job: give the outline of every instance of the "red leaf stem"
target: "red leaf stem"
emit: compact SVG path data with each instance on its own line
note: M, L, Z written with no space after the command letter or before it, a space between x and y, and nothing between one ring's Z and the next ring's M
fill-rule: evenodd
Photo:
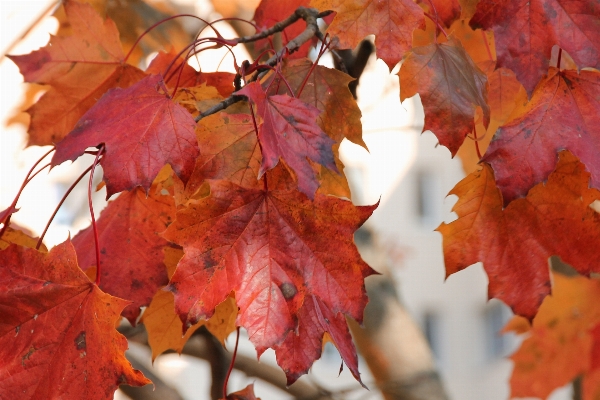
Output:
M94 235L96 258L96 276L95 283L98 287L100 284L101 269L100 260L100 254L98 234L96 221L95 219L92 201L92 191L93 179L95 168L99 161L100 157L103 153L105 148L104 144L102 144L91 167L91 169L88 187L88 201Z
M437 29L438 29L443 33L446 38L448 38L448 34L447 33L437 19L429 13L425 12L424 11L424 15L431 19L436 25ZM437 34L436 36L436 42L437 40Z
M232 357L224 382L223 387L223 395L224 399L227 399L227 389L229 378L233 369L235 362L237 354L238 347L240 334L240 329L241 328L237 327L236 332L236 341L233 354Z
M55 217L59 210L70 194L75 187L92 168L92 166L90 166L78 177L68 189L65 193L60 201L56 207L53 213L47 223L36 245L36 250L39 250L43 241L43 239L48 230L51 223Z
M296 94L296 97L300 97L303 90L309 78L313 72L319 61L322 56L329 47L331 44L331 39L326 45L324 40L321 43L321 47L319 53L317 57L313 63L309 71L306 75ZM325 36L325 40L328 38L329 34L327 33Z
M53 147L39 159L33 165L28 172L18 192L13 201L9 207L6 211L8 215L5 218L3 227L0 230L0 238L4 234L10 222L11 217L14 212L17 203L26 185L40 172L49 165L43 167L32 176L32 173L39 163L49 155L49 154L56 149ZM5 212L0 212L0 215L4 213ZM1 218L0 222L2 222Z
M128 57L129 57L135 48L139 43L143 37L159 25L170 20L181 17L191 17L199 20L211 27L217 36L222 37L218 31L213 27L211 23L195 15L191 14L179 14L164 19L154 24L148 28L140 35L127 54L124 59L124 62L127 62Z
M494 59L491 53L491 51L489 45L488 40L486 36L485 30L481 30L482 37L485 44L488 55L490 60L493 61L494 61Z

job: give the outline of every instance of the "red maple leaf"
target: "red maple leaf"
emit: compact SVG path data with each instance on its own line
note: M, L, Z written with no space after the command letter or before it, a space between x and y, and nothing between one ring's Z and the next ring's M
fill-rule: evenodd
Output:
M488 126L490 119L490 109L487 103L487 77L475 64L459 42L451 37L448 42L440 44L434 43L426 46L413 48L404 61L399 72L402 101L419 93L425 112L425 122L423 130L431 130L437 137L441 144L447 147L454 156L468 134L472 133L475 126L474 117L477 106L482 108L484 117L484 126Z
M195 121L186 109L170 100L167 96L159 91L161 84L161 76L150 75L127 89L112 89L97 102L80 120L74 130L57 145L51 164L55 166L67 160L74 160L83 154L88 147L95 147L104 143L106 150L101 162L107 189L107 198L115 193L141 186L148 191L154 179L162 167L168 163L185 183L193 170L195 160L199 153L195 132Z
M596 71L560 71L552 66L548 76L543 79L536 89L529 103L520 106L513 112L511 120L498 130L482 160L492 164L498 186L502 192L505 205L515 199L526 195L527 191L536 184L545 180L556 165L558 150L567 149L577 156L587 167L591 173L591 182L594 187L600 187L600 165L598 155L600 151L600 137L596 129L600 124L600 74Z
M158 289L168 282L166 267L163 262L163 248L169 243L157 234L168 228L175 215L175 205L171 195L162 195L151 190L150 196L146 197L145 192L140 188L121 194L116 200L109 202L97 221L97 225L101 255L100 259L101 267L100 287L104 292L133 302L123 310L123 315L134 325L140 313L140 307L147 306ZM78 255L79 264L83 270L96 265L94 234L91 226L74 236L73 243Z
M316 296L310 295L305 298L304 303L298 313L298 331L289 332L284 342L274 347L278 364L286 374L287 380L287 385L293 384L301 375L306 374L314 362L321 357L323 346L323 335L327 332L333 340L344 362L358 382L362 383L358 369L358 359L345 317L340 313L334 313Z
M302 318L312 311L300 308L313 296L334 315L342 313L360 321L367 300L364 288L364 278L374 272L361 259L353 242L353 233L373 211L376 206L355 207L348 201L317 194L313 202L295 189L247 189L226 181L209 181L210 195L199 200L190 200L186 207L178 211L176 220L163 235L169 240L183 246L185 254L178 266L169 286L175 297L176 310L187 327L202 319L207 319L214 313L215 307L234 291L239 311L237 325L245 327L259 355L267 348L281 344L289 332L301 327L310 335L312 344L320 343L325 328ZM269 172L269 186L274 187L274 177ZM339 343L344 349L351 344Z
M258 188L259 182L258 177L262 158L252 118L250 114L231 114L222 113L206 117L199 121L196 131L198 142L203 144L202 151L196 162L196 166L185 188L186 197L192 196L201 186L205 179L226 179L240 186L251 188Z
M361 112L347 85L355 79L340 71L319 65L314 66L312 61L305 59L285 61L281 69L281 74L294 91L295 95L304 102L313 106L321 112L317 118L317 122L323 131L338 143L346 138L356 144L367 147L362 138ZM268 94L286 94L288 89L277 73L273 75L274 82L270 86Z
M262 399L256 397L254 393L254 384L250 384L245 388L239 391L233 392L235 393L231 393L223 400L260 400Z
M335 161L331 147L335 142L317 125L316 120L320 113L318 109L296 98L285 95L267 95L259 83L252 82L236 93L249 97L256 104L258 115L262 116L263 122L259 128L258 137L262 152L262 162L259 177L276 166L281 158L293 169L297 177L299 190L312 198L318 186L318 182L315 172L308 159L337 172Z
M445 26L450 27L455 20L461 16L461 7L458 0L423 0L418 2L428 7L430 13L434 18L438 18Z
M0 391L5 398L22 399L112 399L119 384L141 386L151 382L138 371L134 370L123 354L127 347L127 340L115 330L115 324L127 302L104 293L86 277L77 265L77 259L73 245L68 241L55 247L47 254L12 244L0 253Z
M111 19L104 20L97 14L91 5L70 0L64 6L74 34L66 37L53 36L48 46L27 55L17 56L9 56L18 66L26 81L50 85L53 87L37 103L27 110L31 117L29 132L29 145L50 145L60 142L75 125L81 116L109 89L115 87L127 87L143 78L145 74L137 68L126 64L117 28Z
M2 211L0 211L0 223L6 223L6 219L12 215L13 214L19 211L19 209L15 207L15 206L11 204L8 208Z
M600 192L589 188L589 174L585 170L585 166L567 151L560 153L560 159L555 171L548 177L548 181L533 188L526 198L514 200L503 210L501 194L496 187L491 168L485 163L482 170L471 174L457 184L450 193L460 197L453 209L459 218L449 224L443 223L437 230L442 233L447 277L481 260L489 278L489 297L501 299L519 315L532 319L545 296L550 293L550 282L548 258L555 254L583 275L600 271L600 260L595 255L597 251L595 244L600 241L600 215L588 206L600 197Z
M498 66L512 69L529 94L549 67L552 47L556 45L567 51L579 66L600 68L600 10L595 3L585 0L483 0L478 3L476 12L470 22L471 26L493 30L496 43Z
M309 6L322 10L333 10L337 13L327 32L339 38L341 48L354 48L367 36L372 34L376 36L375 43L377 55L392 69L402 58L405 52L411 49L413 29L425 27L423 10L412 0L385 0L381 1L369 0L348 1L342 0L312 0Z

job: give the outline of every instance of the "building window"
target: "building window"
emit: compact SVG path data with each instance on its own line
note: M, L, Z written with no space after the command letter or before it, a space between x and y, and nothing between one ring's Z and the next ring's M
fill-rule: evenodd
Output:
M510 343L510 336L502 334L501 330L511 317L511 313L507 306L497 300L491 300L487 305L484 312L486 357L489 361L504 357L509 351Z
M419 217L422 224L428 226L439 222L439 213L437 201L439 197L438 182L437 177L431 171L425 170L419 170L416 175L416 186L417 216Z
M426 312L423 318L423 332L428 342L430 348L436 360L441 360L441 321L439 315L433 312Z

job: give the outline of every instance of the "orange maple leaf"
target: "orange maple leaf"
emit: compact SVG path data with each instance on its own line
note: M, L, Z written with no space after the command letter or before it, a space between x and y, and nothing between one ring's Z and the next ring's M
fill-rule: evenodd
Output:
M60 142L73 128L81 116L109 89L115 87L127 87L143 78L145 74L136 67L126 64L117 28L111 19L102 20L91 5L71 1L65 3L64 7L73 30L73 36L53 36L48 46L27 55L17 56L9 56L18 66L26 81L51 85L51 89L27 111L32 116L29 131L29 145L50 145Z
M544 297L550 293L550 279L548 267L548 258L556 254L581 273L600 272L600 261L596 255L597 248L594 244L600 242L600 215L588 206L600 197L600 191L588 188L589 174L582 163L568 151L560 152L560 162L545 184L539 184L531 190L526 198L515 200L502 210L502 196L496 186L491 168L485 163L482 170L471 174L457 184L450 193L460 197L453 209L458 215L458 219L449 224L443 223L437 229L443 236L443 248L447 276L481 260L489 278L489 296L503 300L516 313L530 319L534 317Z

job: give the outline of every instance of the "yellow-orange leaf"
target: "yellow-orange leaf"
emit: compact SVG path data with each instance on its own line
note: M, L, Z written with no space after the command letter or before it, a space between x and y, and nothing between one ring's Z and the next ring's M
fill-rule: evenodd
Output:
M591 365L591 354L593 342L591 331L600 321L600 309L597 304L600 300L600 281L579 276L570 278L559 274L553 274L553 294L544 300L533 322L529 335L516 353L511 356L515 364L511 379L512 397L538 397L544 399L555 389L568 383L580 374L589 372Z
M29 132L29 145L51 145L60 141L71 130L82 115L109 89L115 87L127 87L146 76L141 70L125 63L125 57L119 39L119 33L114 23L110 19L105 20L96 13L92 6L72 1L65 4L65 9L73 31L73 36L54 36L47 46L30 54L10 57L18 66L26 81L51 85L51 89L35 104L27 112L32 116Z

